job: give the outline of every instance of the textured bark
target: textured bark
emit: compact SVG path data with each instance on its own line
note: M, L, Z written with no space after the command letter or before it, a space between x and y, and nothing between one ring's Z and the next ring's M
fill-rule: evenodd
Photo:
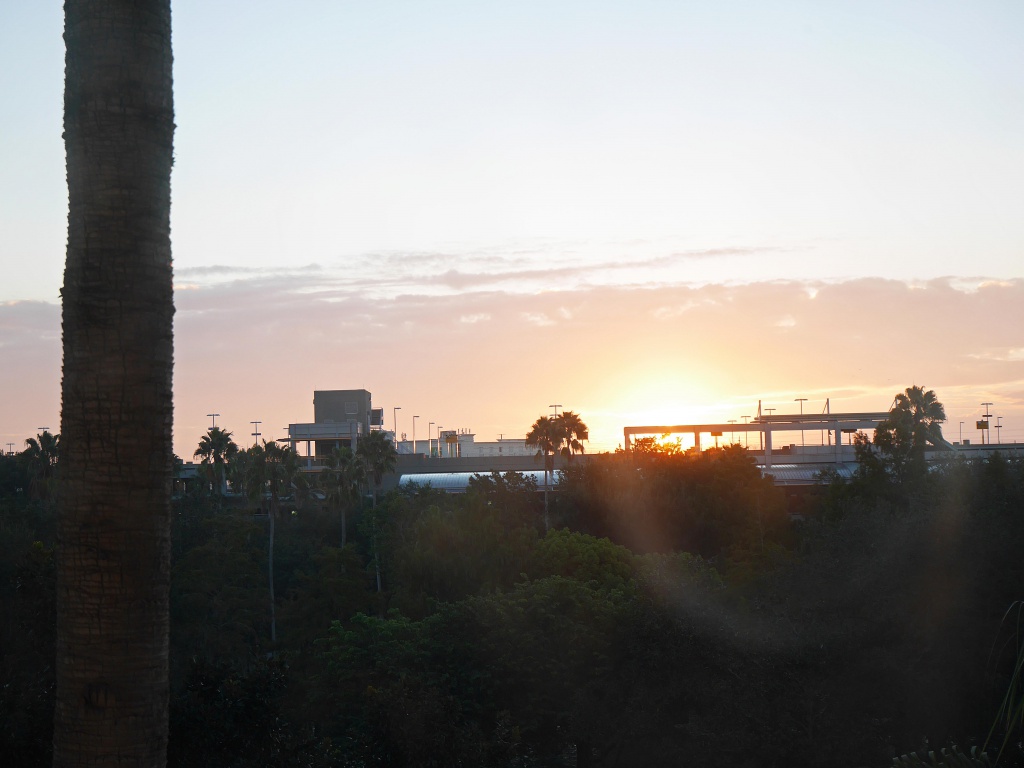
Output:
M64 125L69 195L68 246L63 295L63 361L57 667L54 766L162 766L166 764L168 688L168 617L170 496L172 477L172 282L169 225L173 124L170 0L67 0L65 7L66 76Z

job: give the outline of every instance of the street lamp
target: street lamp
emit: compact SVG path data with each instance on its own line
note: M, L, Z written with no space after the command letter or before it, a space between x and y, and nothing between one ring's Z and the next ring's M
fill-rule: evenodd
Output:
M962 448L963 445L962 429L965 422L961 421L960 420L959 425L959 443Z
M997 433L997 444L1001 444L1001 433L1000 431L1002 427L1001 422L1001 416L997 416L997 423L996 427Z
M216 427L216 418L221 415L218 413L210 413L206 416L211 417L212 421L211 428L212 429Z
M417 452L416 433L416 420L420 417L417 415L412 416L412 425L413 447L413 452L414 456Z
M394 430L394 435L396 450L397 452L398 444L397 416L397 410L401 409L400 405L393 408Z
M558 408L560 408L563 406L560 404L550 404L549 407L550 408L554 409L553 415L556 419L558 415Z
M443 456L441 446L440 435L443 428L439 423L437 426L438 456L440 458L444 457Z
M255 445L259 445L259 438L261 434L258 427L263 422L256 420L258 421L252 421L249 423L253 424L255 432L251 434L256 438Z
M989 420L992 414L989 411L990 406L994 404L991 402L984 402L980 404L985 406L985 412L982 414L985 420L983 429L982 430L982 441L985 445L985 429L989 429L988 438L988 442L990 445L990 431Z
M432 421L428 423L428 455L432 456L431 429L436 423Z

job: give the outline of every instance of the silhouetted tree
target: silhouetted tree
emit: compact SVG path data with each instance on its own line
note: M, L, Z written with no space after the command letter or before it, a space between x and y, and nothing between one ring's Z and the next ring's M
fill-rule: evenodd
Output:
M537 448L537 456L543 458L545 475L544 500L544 520L545 530L549 529L550 525L549 504L549 491L551 483L551 473L554 467L554 456L560 451L565 438L562 426L556 419L541 415L534 423L526 435L525 445Z
M347 546L347 512L359 499L361 489L366 480L367 470L364 456L352 451L349 447L342 446L334 449L327 458L327 467L322 470L320 477L320 484L327 497L328 504L338 509L341 522L341 547Z
M60 436L44 431L35 438L28 438L25 442L26 448L18 457L29 477L29 494L31 498L42 500L51 499L53 486L56 481L56 475L59 452Z
M211 490L215 496L223 496L226 486L226 464L232 460L238 452L238 447L232 439L232 433L217 427L211 427L206 434L202 436L193 457L201 459L202 465L206 468Z
M376 430L371 432L360 440L357 447L357 452L363 459L368 476L373 478L373 508L371 514L371 542L373 553L378 594L382 591L379 548L379 527L377 517L377 495L385 473L393 471L397 461L397 452L394 445L383 431Z
M898 394L887 419L880 423L874 433L874 444L887 459L886 464L898 480L910 475L921 476L925 470L925 450L929 443L937 446L945 444L941 432L941 422L947 420L943 405L938 401L934 392L915 385Z
M572 411L566 410L554 419L565 443L561 450L570 461L575 454L585 452L583 442L589 439L589 433L587 425L583 422L580 416Z

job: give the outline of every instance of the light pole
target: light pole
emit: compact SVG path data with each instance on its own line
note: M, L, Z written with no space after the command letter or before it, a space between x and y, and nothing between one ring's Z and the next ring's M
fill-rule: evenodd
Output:
M414 456L417 452L416 433L416 420L420 417L417 415L413 415L412 420L413 451Z
M15 443L11 442L9 442L6 444L8 448L8 455L12 455L14 454L13 449Z
M259 438L261 434L259 430L259 426L262 422L257 420L249 422L254 426L254 431L251 435L256 438L255 443L257 446L259 443Z
M960 420L959 425L959 443L962 448L963 445L962 429L965 422L961 421Z
M554 418L558 418L558 409L563 407L562 406L561 404L550 404L549 407L550 408L554 409L553 414L552 414Z
M394 431L394 437L396 449L397 452L398 446L398 441L397 418L397 410L401 409L400 405L393 407Z
M1001 444L1001 427L1002 429L1001 420L1001 415L997 419L997 423L996 427L997 433L997 444Z
M734 431L730 431L730 445L735 442L734 439ZM727 421L730 424L735 424L737 420L733 419L731 419Z
M802 397L801 398L797 398L794 400L800 403L800 414L802 418L803 412L803 403L808 399ZM804 430L802 422L801 425L801 444L803 448L805 445Z
M439 423L437 426L438 457L441 458L443 457L440 438L441 432L443 428Z
M436 424L432 421L428 423L428 455L432 456L432 448L431 435L432 427Z
M210 413L206 416L211 417L212 421L211 428L212 429L216 427L216 418L221 415L218 413Z
M991 418L991 414L989 411L990 406L994 404L991 402L984 402L980 404L985 406L985 412L982 414L985 420L984 423L984 427L982 431L982 440L985 445L985 430L989 429L988 442L990 445L990 432L989 419Z

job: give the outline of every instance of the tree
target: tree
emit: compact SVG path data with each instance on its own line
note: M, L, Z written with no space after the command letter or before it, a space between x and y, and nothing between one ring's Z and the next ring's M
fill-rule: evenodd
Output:
M339 510L341 522L341 547L347 546L347 510L359 500L360 490L366 479L366 465L362 455L354 452L346 446L338 446L327 458L327 467L321 472L320 483L327 496L328 505L335 506Z
M18 456L29 476L29 493L32 498L43 500L51 499L53 486L56 480L56 474L58 461L60 436L54 435L47 431L43 431L35 438L28 438L25 442L27 448Z
M225 466L238 452L238 447L232 439L232 433L217 427L211 427L206 434L202 436L192 458L200 458L202 465L206 467L211 489L217 497L222 497L226 489L226 475Z
M262 507L263 499L269 497L268 524L269 530L268 553L268 570L270 605L271 642L276 644L276 607L274 581L275 522L280 509L280 498L303 483L298 453L290 447L282 447L273 441L268 442L264 440L263 445L257 444L239 454L239 480L248 497Z
M371 432L360 440L357 447L356 455L362 458L367 475L373 479L373 504L376 506L378 492L385 474L394 470L397 462L397 452L394 446L383 431L377 430Z
M898 480L910 475L921 476L926 470L925 451L928 444L945 445L941 430L941 422L947 420L943 405L938 401L934 391L914 385L896 396L888 417L878 425L875 431L873 442L886 458L886 464Z
M397 462L397 452L393 444L382 430L371 432L360 440L357 447L357 454L361 456L365 465L367 474L373 478L373 509L371 513L371 538L376 576L377 592L382 592L382 586L378 540L377 507L377 495L385 473L393 471Z
M589 433L588 428L579 415L572 411L563 411L560 415L556 416L555 421L565 443L561 450L566 457L571 460L575 454L585 452L582 442L589 439Z
M150 0L128 3L105 0L65 0L66 49L64 124L69 202L67 257L63 289L63 369L60 462L60 492L54 765L163 765L166 760L168 709L168 609L172 443L173 292L170 241L170 174L173 161L173 108L170 0Z
M537 456L542 457L544 462L545 479L544 496L544 519L545 531L550 527L548 495L551 483L551 473L554 467L554 456L559 452L564 441L564 434L562 426L556 418L541 416L534 423L526 436L525 445L537 448Z

